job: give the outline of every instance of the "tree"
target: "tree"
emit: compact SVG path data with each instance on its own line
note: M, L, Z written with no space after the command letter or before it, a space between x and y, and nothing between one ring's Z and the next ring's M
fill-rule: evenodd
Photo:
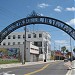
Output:
M68 53L69 51L67 48L66 52Z
M75 52L75 47L73 50L74 54Z
M61 46L61 51L64 53L66 51L66 47L64 45L62 48Z
M66 47L64 46L60 48L62 49L61 50L63 53L63 55L66 50Z

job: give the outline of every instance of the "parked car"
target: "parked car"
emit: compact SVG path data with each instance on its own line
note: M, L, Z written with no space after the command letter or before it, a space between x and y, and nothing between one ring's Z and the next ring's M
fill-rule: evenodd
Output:
M66 58L65 57L64 62L68 62L68 59Z
M70 59L68 60L72 62L74 59L72 58L68 58Z

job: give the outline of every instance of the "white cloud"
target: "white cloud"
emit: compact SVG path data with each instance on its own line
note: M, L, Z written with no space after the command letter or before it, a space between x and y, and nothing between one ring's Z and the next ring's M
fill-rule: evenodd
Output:
M42 4L38 4L38 7L43 8L45 8L49 6L49 5L45 3L40 3Z
M40 15L43 16L42 12Z
M66 8L67 11L75 11L75 7L70 7L72 8Z
M55 43L62 44L67 44L67 41L65 40L55 40Z
M61 6L57 6L54 10L54 11L59 12L63 11L62 10L62 7Z
M60 45L60 47L65 46L66 46L67 50L68 49L70 48L69 41L65 40L55 40L55 44L58 45Z
M70 49L70 46L68 45L65 46L67 47L65 48Z
M69 20L71 21L66 22L67 24L75 26L75 18L73 19Z

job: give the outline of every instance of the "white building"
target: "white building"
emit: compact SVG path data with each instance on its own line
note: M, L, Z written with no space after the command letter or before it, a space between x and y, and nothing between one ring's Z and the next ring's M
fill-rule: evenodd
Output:
M39 54L40 52L39 60L44 60L46 58L46 59L50 59L50 53L51 41L51 37L49 33L44 31L33 31L35 32L31 31L33 32L30 31L28 32L26 32L26 41L31 41L33 45L40 47L39 48ZM13 32L7 36L6 39L2 41L1 45L14 45L19 44L17 45L24 44L24 36L25 38L24 32ZM45 57L45 56L46 56L47 57Z

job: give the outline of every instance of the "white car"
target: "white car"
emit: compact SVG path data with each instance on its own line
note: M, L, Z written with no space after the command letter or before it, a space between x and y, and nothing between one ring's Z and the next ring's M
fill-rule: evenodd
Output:
M66 58L65 57L64 62L68 62L68 59Z

